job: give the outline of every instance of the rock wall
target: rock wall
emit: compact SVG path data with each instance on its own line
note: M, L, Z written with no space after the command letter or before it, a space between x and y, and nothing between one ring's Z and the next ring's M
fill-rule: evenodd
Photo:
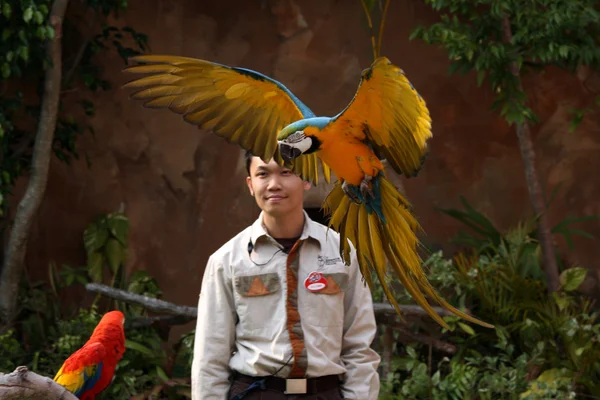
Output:
M131 223L129 270L145 269L158 279L167 300L195 306L206 261L211 252L254 220L259 212L246 190L240 149L184 123L179 116L163 111L144 109L119 87L131 78L120 72L124 65L115 52L104 58L104 75L112 84L113 90L96 95L97 114L89 121L97 134L82 136L79 149L91 159L90 168L83 159L69 166L53 160L47 194L31 237L27 262L31 273L44 276L49 260L75 265L85 263L81 233L96 213L115 211L123 203ZM367 25L359 1L319 0L235 0L203 2L192 0L130 0L130 8L120 23L149 35L151 52L202 58L254 69L279 79L319 115L334 115L350 101L356 90L361 70L370 64L372 57ZM429 157L418 178L403 181L408 195L427 234L422 240L431 245L445 247L459 225L436 209L458 206L461 194L502 228L508 228L531 214L516 134L490 108L494 96L487 87L477 88L474 75L448 77L446 53L422 42L408 40L409 33L419 24L435 21L435 14L425 6L412 1L398 0L390 4L382 53L402 68L428 103L433 119L434 133ZM588 118L575 133L568 133L569 108L583 105L596 90L594 76L584 71L572 77L558 71L548 71L527 80L527 90L542 122L534 130L540 176L547 193L559 182L563 185L549 212L553 224L570 214L583 215L600 214L600 186L598 182L600 137L598 119ZM598 272L597 242L581 238L571 260ZM600 237L600 225L596 222L585 227Z

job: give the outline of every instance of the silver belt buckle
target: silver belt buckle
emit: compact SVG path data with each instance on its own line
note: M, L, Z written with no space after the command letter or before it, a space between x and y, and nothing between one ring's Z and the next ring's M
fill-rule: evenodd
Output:
M286 379L286 389L284 393L287 394L306 394L307 392L307 379Z

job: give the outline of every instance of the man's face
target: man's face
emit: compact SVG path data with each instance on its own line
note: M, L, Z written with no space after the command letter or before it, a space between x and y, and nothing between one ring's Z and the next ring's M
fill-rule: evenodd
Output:
M258 157L253 157L250 167L250 175L247 179L247 183L251 194L255 197L257 204L265 213L273 216L280 217L303 208L303 200L304 192L310 189L311 184L304 181L291 170L281 166L272 159L269 163L265 163Z

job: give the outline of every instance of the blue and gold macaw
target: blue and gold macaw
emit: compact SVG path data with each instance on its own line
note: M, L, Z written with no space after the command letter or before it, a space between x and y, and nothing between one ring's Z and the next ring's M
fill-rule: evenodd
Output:
M483 326L493 327L456 309L439 296L426 277L418 253L417 222L408 209L409 204L386 177L381 160L385 157L396 173L415 176L421 167L427 151L427 140L432 137L430 114L423 99L407 79L403 71L384 57L378 57L370 67L363 71L358 89L352 101L342 112L333 117L318 117L280 82L255 71L192 58L164 55L144 55L131 58L138 64L126 68L126 72L150 74L127 83L124 87L137 89L132 95L132 99L143 100L146 107L165 108L182 115L185 121L208 130L245 149L267 162L274 158L280 164L286 164L305 180L319 184L319 162L326 182L330 182L331 170L338 180L324 202L324 208L331 217L329 225L341 235L340 253L346 263L350 261L350 241L356 250L362 274L372 291L372 273L376 275L390 303L401 313L393 294L385 279L388 264L416 302L443 327L448 326L429 304L425 295L460 317Z

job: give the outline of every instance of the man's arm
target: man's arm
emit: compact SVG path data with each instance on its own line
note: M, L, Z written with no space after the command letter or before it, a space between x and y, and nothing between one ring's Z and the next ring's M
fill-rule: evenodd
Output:
M349 276L349 284L345 297L344 334L343 338L341 359L347 370L346 378L342 386L342 392L345 400L376 400L379 394L380 383L377 371L380 361L380 356L370 346L375 336L377 330L370 290L362 281L356 258L355 256L350 267Z
M236 314L232 289L231 278L222 263L211 256L208 261L203 278L198 306L198 315L196 329L191 376L192 380L192 400L221 400L225 399L230 387L229 377L230 373L229 363L234 346Z

